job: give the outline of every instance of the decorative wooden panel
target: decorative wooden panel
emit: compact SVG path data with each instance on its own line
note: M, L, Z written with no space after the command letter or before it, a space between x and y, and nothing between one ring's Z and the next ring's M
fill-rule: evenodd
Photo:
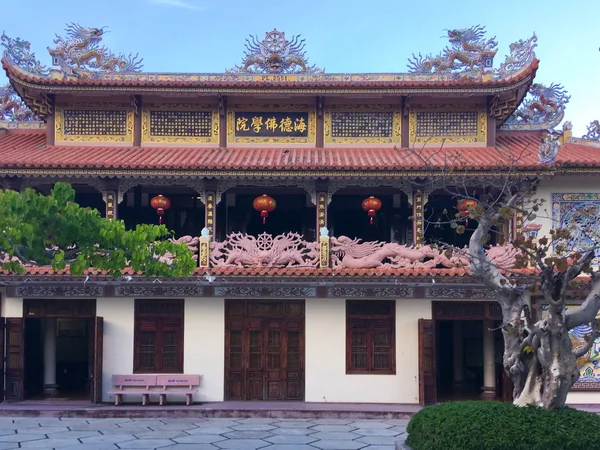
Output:
M363 144L399 143L401 138L401 126L402 118L399 110L395 109L393 105L334 105L324 113L324 143Z
M167 104L163 105L156 105L144 106L142 117L142 142L157 143L188 143L192 144L205 143L218 144L219 134L219 115L218 110L210 105L178 104Z
M409 139L411 143L439 143L443 142L454 143L465 143L486 142L487 134L487 113L483 110L419 110L415 109L410 111L409 116Z
M435 320L502 320L502 314L501 308L497 302L459 302L450 301L446 302L432 302L433 316Z
M419 319L418 324L419 372L419 405L425 405L432 404L437 402L436 365L435 344L435 321L427 319Z
M22 401L24 393L24 319L20 318L8 318L6 321L6 386L5 397L6 401Z
M55 116L55 141L60 142L84 142L129 143L133 142L134 118L134 112L130 106L119 104L89 104L75 104L64 107L58 107Z
M96 314L96 299L47 299L41 298L39 299L24 299L24 317L45 318L43 317L54 318L94 318Z
M226 365L225 369L226 385L225 397L230 400L303 400L304 396L304 302L227 300L226 305Z

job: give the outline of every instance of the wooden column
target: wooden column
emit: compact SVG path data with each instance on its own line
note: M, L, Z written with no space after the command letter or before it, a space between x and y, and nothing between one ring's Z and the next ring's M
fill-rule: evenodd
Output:
M318 236L321 229L328 226L328 210L329 196L327 190L318 189L316 196L317 201L316 208L316 232Z
M105 213L105 217L110 220L117 219L117 203L116 199L118 194L117 194L116 190L107 190L105 196L105 202L106 208Z
M414 244L418 246L422 245L424 242L424 189L413 189L413 234Z
M138 95L132 97L132 103L135 110L134 121L134 125L133 146L141 146L142 140L142 115L143 101L142 96Z
M487 128L486 145L489 147L495 147L496 143L496 119L491 108L493 97L490 97L488 102L487 113L488 111Z
M216 189L207 188L205 192L205 223L204 227L209 231L211 239L215 240L214 239L215 234L216 218Z
M51 113L47 116L46 121L46 127L47 145L55 145L55 116L56 112L55 103L55 96L52 94L49 95L49 100L51 108Z
M316 100L316 108L317 112L316 117L317 122L316 125L316 147L321 149L324 145L324 97L318 96Z
M410 100L410 96L405 96L407 97L402 97L401 102L402 119L401 128L401 148L409 148L409 116Z
M219 112L219 147L227 147L227 97L219 96L219 106L218 104Z

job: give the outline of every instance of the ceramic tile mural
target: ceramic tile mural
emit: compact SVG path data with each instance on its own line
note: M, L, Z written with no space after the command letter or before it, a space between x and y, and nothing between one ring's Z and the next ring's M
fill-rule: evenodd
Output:
M552 196L552 210L553 228L557 229L567 227L575 223L579 226L573 231L574 235L572 248L581 248L592 244L591 237L600 232L600 193L554 193ZM595 266L600 265L600 250L596 250Z

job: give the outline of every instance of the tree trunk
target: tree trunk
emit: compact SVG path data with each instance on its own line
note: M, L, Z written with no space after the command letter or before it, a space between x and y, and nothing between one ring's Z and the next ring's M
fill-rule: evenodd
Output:
M570 389L580 376L576 357L572 349L571 341L564 322L564 314L551 311L547 317L532 326L533 330L529 330L523 316L524 298L515 292L501 294L499 301L502 307L504 324L502 328L505 345L503 359L504 368L514 385L513 398L516 405L521 406L534 405L548 410L563 407ZM531 334L535 329L535 337Z

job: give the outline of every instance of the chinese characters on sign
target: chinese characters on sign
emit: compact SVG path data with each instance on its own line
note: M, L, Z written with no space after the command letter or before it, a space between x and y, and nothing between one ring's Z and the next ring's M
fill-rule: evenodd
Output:
M308 136L308 112L240 112L236 111L234 119L235 131L235 137L257 136L262 137L304 137Z

